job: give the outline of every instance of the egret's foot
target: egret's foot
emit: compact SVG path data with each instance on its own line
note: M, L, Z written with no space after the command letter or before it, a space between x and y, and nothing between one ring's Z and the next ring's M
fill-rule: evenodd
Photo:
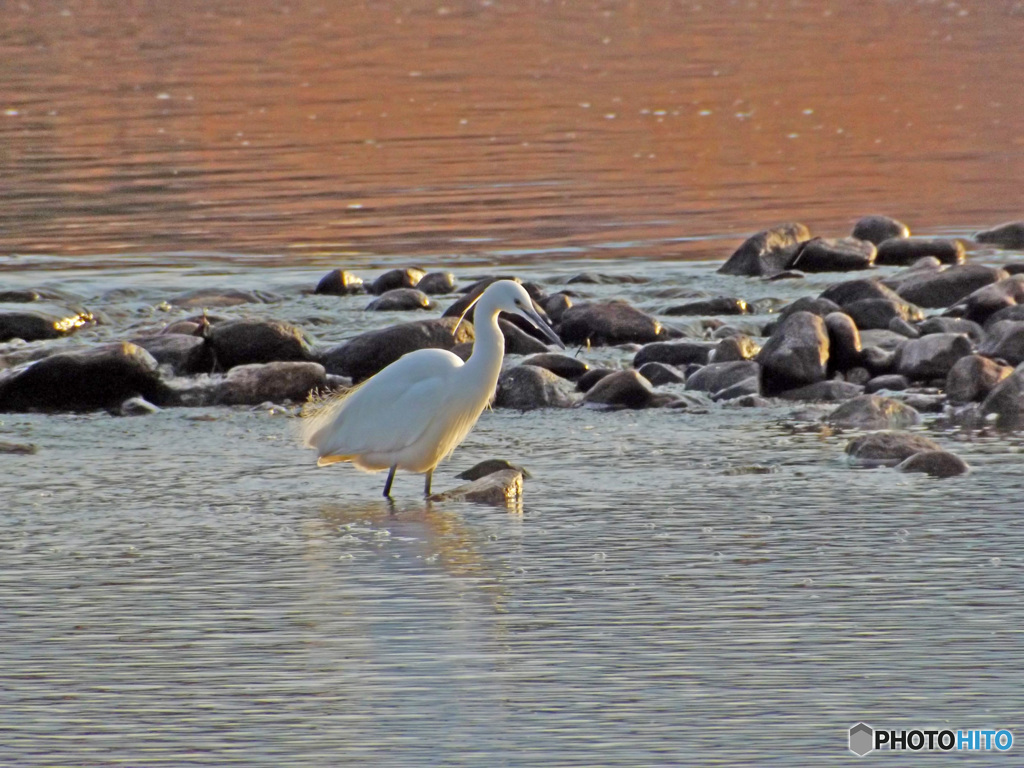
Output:
M432 469L426 473L425 478L424 496L429 498L431 491Z
M386 498L390 498L390 493L395 474L397 469L397 465L393 465L390 469L386 483L383 492L383 496Z

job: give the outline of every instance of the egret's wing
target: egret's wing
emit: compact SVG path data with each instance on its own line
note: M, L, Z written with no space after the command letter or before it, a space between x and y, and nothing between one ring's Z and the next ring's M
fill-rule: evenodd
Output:
M326 464L369 453L387 453L402 450L415 442L430 426L434 419L442 417L448 398L457 394L453 389L453 375L463 364L458 357L442 350L422 350L405 356L370 379L357 389L324 406L303 428L305 445L316 449Z

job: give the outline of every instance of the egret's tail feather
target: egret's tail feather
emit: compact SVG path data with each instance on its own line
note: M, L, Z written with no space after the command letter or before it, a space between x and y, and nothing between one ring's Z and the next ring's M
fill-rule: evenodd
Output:
M322 456L317 459L317 467L322 467L341 462L350 461L352 457L336 455L329 456Z
M335 419L349 397L364 385L360 384L341 391L328 391L324 392L316 390L310 394L300 413L300 420L298 426L298 436L303 445L310 448L319 449L318 433Z

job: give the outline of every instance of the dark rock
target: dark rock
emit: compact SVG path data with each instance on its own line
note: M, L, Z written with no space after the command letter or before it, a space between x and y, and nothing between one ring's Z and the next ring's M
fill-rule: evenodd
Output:
M746 398L760 395L760 382L757 376L751 376L727 387L711 394L712 401L723 402Z
M953 365L961 358L973 353L973 346L969 338L962 334L932 334L916 339L907 340L899 350L898 355L897 372L911 380L945 379Z
M980 231L974 235L974 239L980 243L990 244L1009 249L1024 249L1024 221L1017 221L1002 224L987 230Z
M730 387L751 377L758 377L761 368L754 360L740 361L708 364L697 371L687 378L685 386L686 390L706 391L713 394Z
M789 269L770 275L766 275L761 278L764 281L792 280L805 278L805 274L798 270ZM760 398L755 398L758 400L763 400Z
M273 362L265 364L240 365L231 369L218 387L216 398L217 402L230 405L255 405L265 402L304 401L312 391L326 388L326 371L322 365L312 362Z
M783 320L764 346L756 358L761 367L761 389L764 394L771 395L825 379L827 362L829 358L829 339L824 319L806 312L795 312Z
M0 312L0 342L18 339L29 341L52 339L69 335L86 326L95 324L96 319L92 313L83 308L68 308L47 303L40 307L28 305L32 308L21 309L14 305Z
M314 293L332 295L347 295L365 292L365 287L361 278L347 271L340 269L335 269L324 276L319 282Z
M996 312L1005 308L1024 303L1024 274L1010 276L993 284L982 287L973 292L956 307L960 309L963 317L976 322L983 323Z
M614 372L598 381L583 397L585 404L617 408L639 409L664 405L673 398L668 395L658 394L653 391L649 382L635 370L624 370Z
M980 343L983 339L985 334L983 328L977 323L963 318L945 317L931 317L917 324L917 328L921 335L928 335L940 333L959 333L968 335L974 344Z
M894 351L900 347L907 341L907 337L896 333L888 329L869 330L861 331L861 337L862 347L865 349L871 346L878 347L885 350Z
M369 311L397 311L426 310L433 309L435 305L426 294L415 288L399 288L386 291L367 305L365 309Z
M595 346L620 344L627 342L647 343L670 337L665 328L655 318L624 302L616 300L608 302L575 305L566 310L556 330L564 342L580 344L588 343Z
M457 478L472 481L474 481L491 474L503 471L512 470L521 474L524 479L530 479L531 475L527 470L520 466L503 459L488 459L478 463L469 469L456 475Z
M591 369L576 382L577 390L584 393L588 391L602 379L607 376L615 372L615 369L599 368L595 369Z
M859 330L851 317L843 312L833 312L826 316L824 320L829 340L828 372L843 371L861 365L862 357L862 346Z
M25 443L13 443L5 441L0 441L0 455L4 454L11 455L34 455L38 452L38 448L35 444Z
M509 507L515 506L521 502L523 491L523 474L513 469L508 469L488 474L471 483L440 493L431 495L427 500L434 503L447 502L470 502Z
M697 363L703 365L709 362L710 354L717 344L711 342L697 341L680 341L678 342L657 342L646 345L635 354L632 363L635 368L639 368L649 362L658 362L676 366L684 366L691 363Z
M996 384L985 398L980 411L984 414L997 414L999 426L1016 428L1024 424L1024 365Z
M140 397L131 397L122 402L117 410L117 415L124 417L129 417L151 415L162 411L159 407Z
M779 313L779 322L795 312L805 311L823 318L829 314L842 311L841 306L832 300L818 297L803 297L785 306ZM773 323L771 327L765 329L765 335L771 335L778 323Z
M569 407L575 404L577 397L571 384L546 369L528 365L519 365L503 372L499 377L494 405L498 407L513 408L523 410L551 407Z
M455 332L457 320L451 317L410 322L364 333L330 349L323 354L320 361L329 373L349 376L357 383L371 376L409 352L425 348L436 348L453 350L456 346L474 340L474 330L472 324L464 321Z
M213 351L217 368L225 371L237 365L283 361L305 361L311 359L311 345L304 332L299 328L286 322L270 320L231 320L211 325L208 334L208 342Z
M141 347L151 354L159 364L169 366L175 375L187 375L211 372L214 365L213 350L202 337L177 333L162 334L134 338L130 342Z
M847 382L866 387L867 383L872 379L872 373L862 366L855 366L842 373L842 380Z
M923 451L940 451L942 447L928 438L914 433L895 431L880 431L858 437L848 443L845 450L852 462L864 466L895 466L916 453Z
M724 407L766 407L771 405L771 401L758 395L746 395L741 397L722 402Z
M1010 276L1024 273L1024 262L1012 262L1003 264L1001 266Z
M863 240L852 238L833 239L816 237L801 244L788 266L793 269L798 269L804 272L821 272L858 270L870 268L874 263L876 248L873 243Z
M522 365L531 365L544 368L567 380L575 382L591 369L588 364L579 359L563 354L544 352L532 356L522 361Z
M968 355L957 360L947 375L945 389L949 401L953 403L965 403L983 400L999 382L1012 374L1013 368L996 362L980 355Z
M906 225L898 220L882 215L867 215L858 220L854 226L851 237L867 241L877 245L890 238L906 238L910 236L910 230Z
M709 299L697 300L666 308L663 314L670 315L731 315L746 314L748 310L747 302L740 298L719 297Z
M953 265L963 263L965 256L965 250L963 244L957 240L935 239L922 239L916 240L901 238L891 238L878 244L875 261L876 265L908 265L921 258L931 256L943 263Z
M685 382L685 374L674 367L663 363L655 362L649 362L638 368L638 373L656 386Z
M923 319L923 314L917 309L900 300L878 299L861 299L843 305L843 311L849 315L860 330L887 329L894 318L898 318L906 321L917 321Z
M777 393L777 397L788 400L815 402L839 402L847 400L863 393L864 387L854 383L836 380L827 380Z
M857 429L899 429L916 425L921 419L916 410L895 399L876 395L866 394L857 396L839 406L826 417L826 421L839 427Z
M570 297L564 293L556 293L547 297L542 304L542 306L549 319L554 323L560 322L564 314L572 305L572 301Z
M889 374L872 377L865 385L865 393L870 394L883 390L888 391L901 391L905 390L910 386L910 382L906 377L896 374Z
M81 351L58 354L0 373L0 411L49 410L86 410L98 408L114 408L130 397L139 396L159 405L167 402L170 392L158 376L157 361L142 348L130 343L113 343Z
M433 295L441 295L453 293L455 290L456 284L454 275L449 272L430 272L423 276L416 285L416 288L426 294Z
M985 328L989 328L996 323L1004 321L1009 321L1024 322L1024 304L1015 304L999 310L990 315L985 322ZM965 323L971 322L961 319L959 320ZM949 318L953 320L959 318Z
M921 472L937 478L946 478L965 474L969 472L969 467L963 459L951 453L941 450L926 450L914 454L897 465L896 469L903 472Z
M750 337L742 335L723 338L709 355L708 362L719 363L754 359L761 349Z
M787 269L798 244L811 238L809 231L803 224L789 223L759 232L746 240L718 270L720 274L751 276L761 276L777 274Z
M978 289L1007 278L1008 274L1002 269L975 264L963 264L940 271L934 271L906 279L897 287L896 292L905 300L919 306L930 308L941 308L951 306L964 299Z
M864 367L874 376L881 376L895 373L898 361L898 356L894 351L885 349L875 346L866 346L862 348L861 361Z
M903 301L896 292L887 286L877 277L870 278L860 278L833 284L823 291L819 298L833 302L842 307L859 300L870 299L887 299L897 302Z
M944 394L938 393L933 394L921 392L905 392L901 397L902 402L920 412L941 413L947 404L947 400Z
M276 294L262 291L249 291L230 289L198 289L172 297L167 301L172 305L185 308L229 307L252 303L270 303L281 301L282 297Z
M548 353L548 347L546 343L539 340L524 331L517 325L505 320L503 315L499 315L498 323L504 338L504 349L506 354L530 355Z
M887 329L892 332L911 339L918 338L922 335L916 327L901 317L893 317L890 321Z
M1014 366L1024 362L1024 322L1009 320L1003 320L987 326L985 339L978 349L979 354L996 359L1002 359Z
M393 269L386 272L375 279L368 289L371 294L381 295L388 291L403 288L415 288L426 273L422 270L417 268L407 268L403 269Z
M583 272L570 277L565 284L600 284L604 285L613 284L638 284L648 282L647 278L631 275L618 275L588 272Z

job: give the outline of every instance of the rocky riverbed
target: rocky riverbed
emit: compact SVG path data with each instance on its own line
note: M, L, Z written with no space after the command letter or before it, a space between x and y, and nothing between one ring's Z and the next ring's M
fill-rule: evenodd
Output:
M551 271L538 264L519 270L472 271L400 267L372 273L337 268L313 280L247 288L211 280L207 286L166 293L133 283L87 295L53 282L9 287L0 294L0 411L106 411L121 416L145 416L163 409L219 406L282 407L295 416L311 394L345 390L413 349L441 346L466 358L472 351L472 310L456 330L457 320L490 281L503 276L521 280L570 349L555 354L524 324L503 321L507 357L493 406L523 410L546 408L661 409L701 414L723 408L747 408L751 419L772 403L792 402L800 418L856 433L847 446L851 464L884 465L946 477L968 471L967 464L920 431L972 433L1019 427L1024 394L1024 222L977 233L972 239L911 237L907 225L885 216L863 217L847 237L817 237L801 224L785 224L750 236L723 264L694 264L683 277L666 261L632 272L623 261L613 270ZM8 440L6 451L31 451L33 444ZM252 270L243 282L259 282L260 270Z

